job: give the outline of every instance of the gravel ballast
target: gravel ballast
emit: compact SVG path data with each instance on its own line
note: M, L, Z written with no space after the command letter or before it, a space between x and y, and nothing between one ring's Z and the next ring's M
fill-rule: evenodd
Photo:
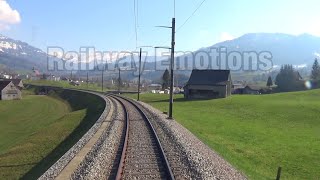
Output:
M174 120L168 120L166 115L146 103L134 101L141 108L148 117L158 136L171 168L175 179L247 179L242 173L233 167L219 155L202 142L188 130ZM101 116L87 133L49 169L38 179L55 179L74 157L78 157L77 155L81 149L85 146L98 130L102 123L107 121L110 123L88 153L84 156L83 160L70 177L72 179L114 179L117 167L116 163L123 137L124 125L124 114L123 109L119 102L110 97L106 97L97 93L93 93L103 98L106 102L106 108ZM107 118L111 108L113 110L111 120Z
M154 108L148 104L142 102L138 102L145 112L149 117L152 123L156 130L160 140L163 146L176 179L244 179L248 178L240 172L231 165L219 155L212 150L189 131L177 122L173 120L168 120L166 115L160 111Z
M117 153L118 148L120 144L122 132L124 124L124 114L121 107L119 103L111 99L112 103L114 107L114 111L113 115L111 119L110 125L104 132L97 142L92 148L90 152L87 154L85 158L74 173L72 175L72 179L106 179L111 176L112 170L114 163L115 156Z

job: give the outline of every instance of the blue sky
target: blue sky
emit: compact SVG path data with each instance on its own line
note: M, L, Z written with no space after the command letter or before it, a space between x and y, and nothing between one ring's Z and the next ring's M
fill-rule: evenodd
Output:
M68 50L78 50L80 46L93 46L100 50L136 50L134 11L134 0L97 0L91 1L77 0L64 1L60 0L50 1L28 0L6 0L13 10L17 10L20 16L19 22L8 24L9 28L0 29L0 33L25 42L45 50L47 46L60 46ZM220 41L237 37L247 33L263 32L296 34L307 33L320 36L320 13L318 8L320 4L320 0L310 0L306 1L296 0L226 0L222 1L214 0L206 0L201 7L195 14L176 34L176 50L190 51L215 44ZM150 45L155 46L170 46L170 29L154 28L158 25L171 25L171 19L173 15L173 0L152 1L148 0L138 0L138 46ZM187 19L203 0L176 0L176 13L177 29ZM1 28L1 12L0 14L0 28Z

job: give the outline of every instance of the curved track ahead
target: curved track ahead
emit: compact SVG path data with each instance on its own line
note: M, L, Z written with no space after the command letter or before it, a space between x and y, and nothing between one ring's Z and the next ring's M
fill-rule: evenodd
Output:
M125 113L126 121L125 129L124 131L125 135L123 135L124 139L121 143L120 148L122 148L121 156L118 161L118 166L116 175L116 179L174 179L174 177L171 169L158 137L153 127L148 118L140 108L131 100L121 97L113 95L109 95L109 96L119 101L123 108Z

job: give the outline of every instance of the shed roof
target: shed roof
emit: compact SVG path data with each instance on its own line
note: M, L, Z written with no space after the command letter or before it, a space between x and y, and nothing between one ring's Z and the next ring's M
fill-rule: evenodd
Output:
M193 70L191 74L190 78L187 84L188 85L227 85L225 84L229 81L230 71L231 70Z
M15 86L19 86L20 82L22 82L22 80L20 79L11 79L8 81L12 81L12 82Z
M10 84L11 81L0 81L0 91L2 91L5 87L9 86L7 85Z

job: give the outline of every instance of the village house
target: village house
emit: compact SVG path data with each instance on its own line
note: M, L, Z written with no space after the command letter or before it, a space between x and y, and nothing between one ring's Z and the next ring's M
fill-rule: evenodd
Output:
M0 78L3 79L11 79L12 77L12 75L6 74L4 73L0 75Z
M161 90L162 89L162 85L160 84L151 84L147 87L151 90Z
M22 98L22 94L20 90L14 85L12 81L8 80L3 80L5 81L0 81L0 100L11 100L20 99Z
M254 95L265 94L269 94L273 91L270 88L258 86L252 85L246 85L246 86L242 88L238 88L233 91L233 94L245 94Z
M231 95L231 91L232 85L230 70L193 70L192 72L189 80L184 88L184 92L185 98L190 99L197 99L218 98L225 98Z

